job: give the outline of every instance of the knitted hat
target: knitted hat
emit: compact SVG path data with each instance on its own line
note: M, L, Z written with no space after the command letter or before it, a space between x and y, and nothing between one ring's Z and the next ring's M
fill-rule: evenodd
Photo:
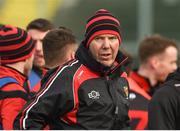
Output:
M99 10L92 16L88 19L86 26L85 37L85 42L83 42L87 45L85 45L88 49L90 42L91 44L91 42L97 35L108 34L116 35L118 37L119 41L120 44L121 42L121 38L119 29L120 25L120 24L119 20L115 17L108 11L104 9L101 9Z
M35 44L32 39L27 33L25 30L19 28L13 27L9 25L3 25L5 26L1 26L0 31L0 64L5 64L18 62L24 60L28 58L32 55L33 51L35 48Z

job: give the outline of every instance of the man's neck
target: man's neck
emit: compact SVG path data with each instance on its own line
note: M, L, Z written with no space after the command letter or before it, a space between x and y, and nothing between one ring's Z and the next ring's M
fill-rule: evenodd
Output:
M23 74L24 74L24 70L25 62L23 61L21 62L19 62L11 64L5 64L8 66L17 70Z
M138 74L148 79L149 79L149 81L151 85L151 86L155 86L157 83L156 77L155 77L152 69L142 65L143 66L140 66L137 72L138 72Z

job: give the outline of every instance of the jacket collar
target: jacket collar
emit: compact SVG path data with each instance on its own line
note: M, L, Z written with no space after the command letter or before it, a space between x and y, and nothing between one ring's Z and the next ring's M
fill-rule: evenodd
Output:
M180 67L174 72L169 74L166 80L166 81L169 80L174 79L180 81Z

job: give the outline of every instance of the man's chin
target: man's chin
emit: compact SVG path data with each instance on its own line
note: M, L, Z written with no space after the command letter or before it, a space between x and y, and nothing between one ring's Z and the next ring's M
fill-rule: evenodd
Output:
M37 67L42 67L46 64L45 63L43 60L40 60L32 62L35 63L33 65Z

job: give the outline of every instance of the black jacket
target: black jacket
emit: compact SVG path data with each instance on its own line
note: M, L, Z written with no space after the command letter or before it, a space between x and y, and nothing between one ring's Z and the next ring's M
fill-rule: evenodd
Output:
M46 79L42 86L44 87L37 95L35 99L30 102L18 116L14 125L14 129L42 129L46 124L50 124L50 129L74 129L72 130L81 129L126 129L129 127L128 108L128 98L127 94L128 84L125 78L119 76L123 73L122 69L122 65L126 58L124 58L122 54L119 53L117 59L118 65L112 69L103 66L99 63L94 60L88 51L84 46L80 46L78 50L76 55L76 59L62 66L49 71L44 79Z
M157 92L158 93L155 93L152 99L149 104L149 110L148 108L149 114L149 120L148 127L149 129L162 130L179 130L180 128L180 67L177 71L169 75L166 81Z

